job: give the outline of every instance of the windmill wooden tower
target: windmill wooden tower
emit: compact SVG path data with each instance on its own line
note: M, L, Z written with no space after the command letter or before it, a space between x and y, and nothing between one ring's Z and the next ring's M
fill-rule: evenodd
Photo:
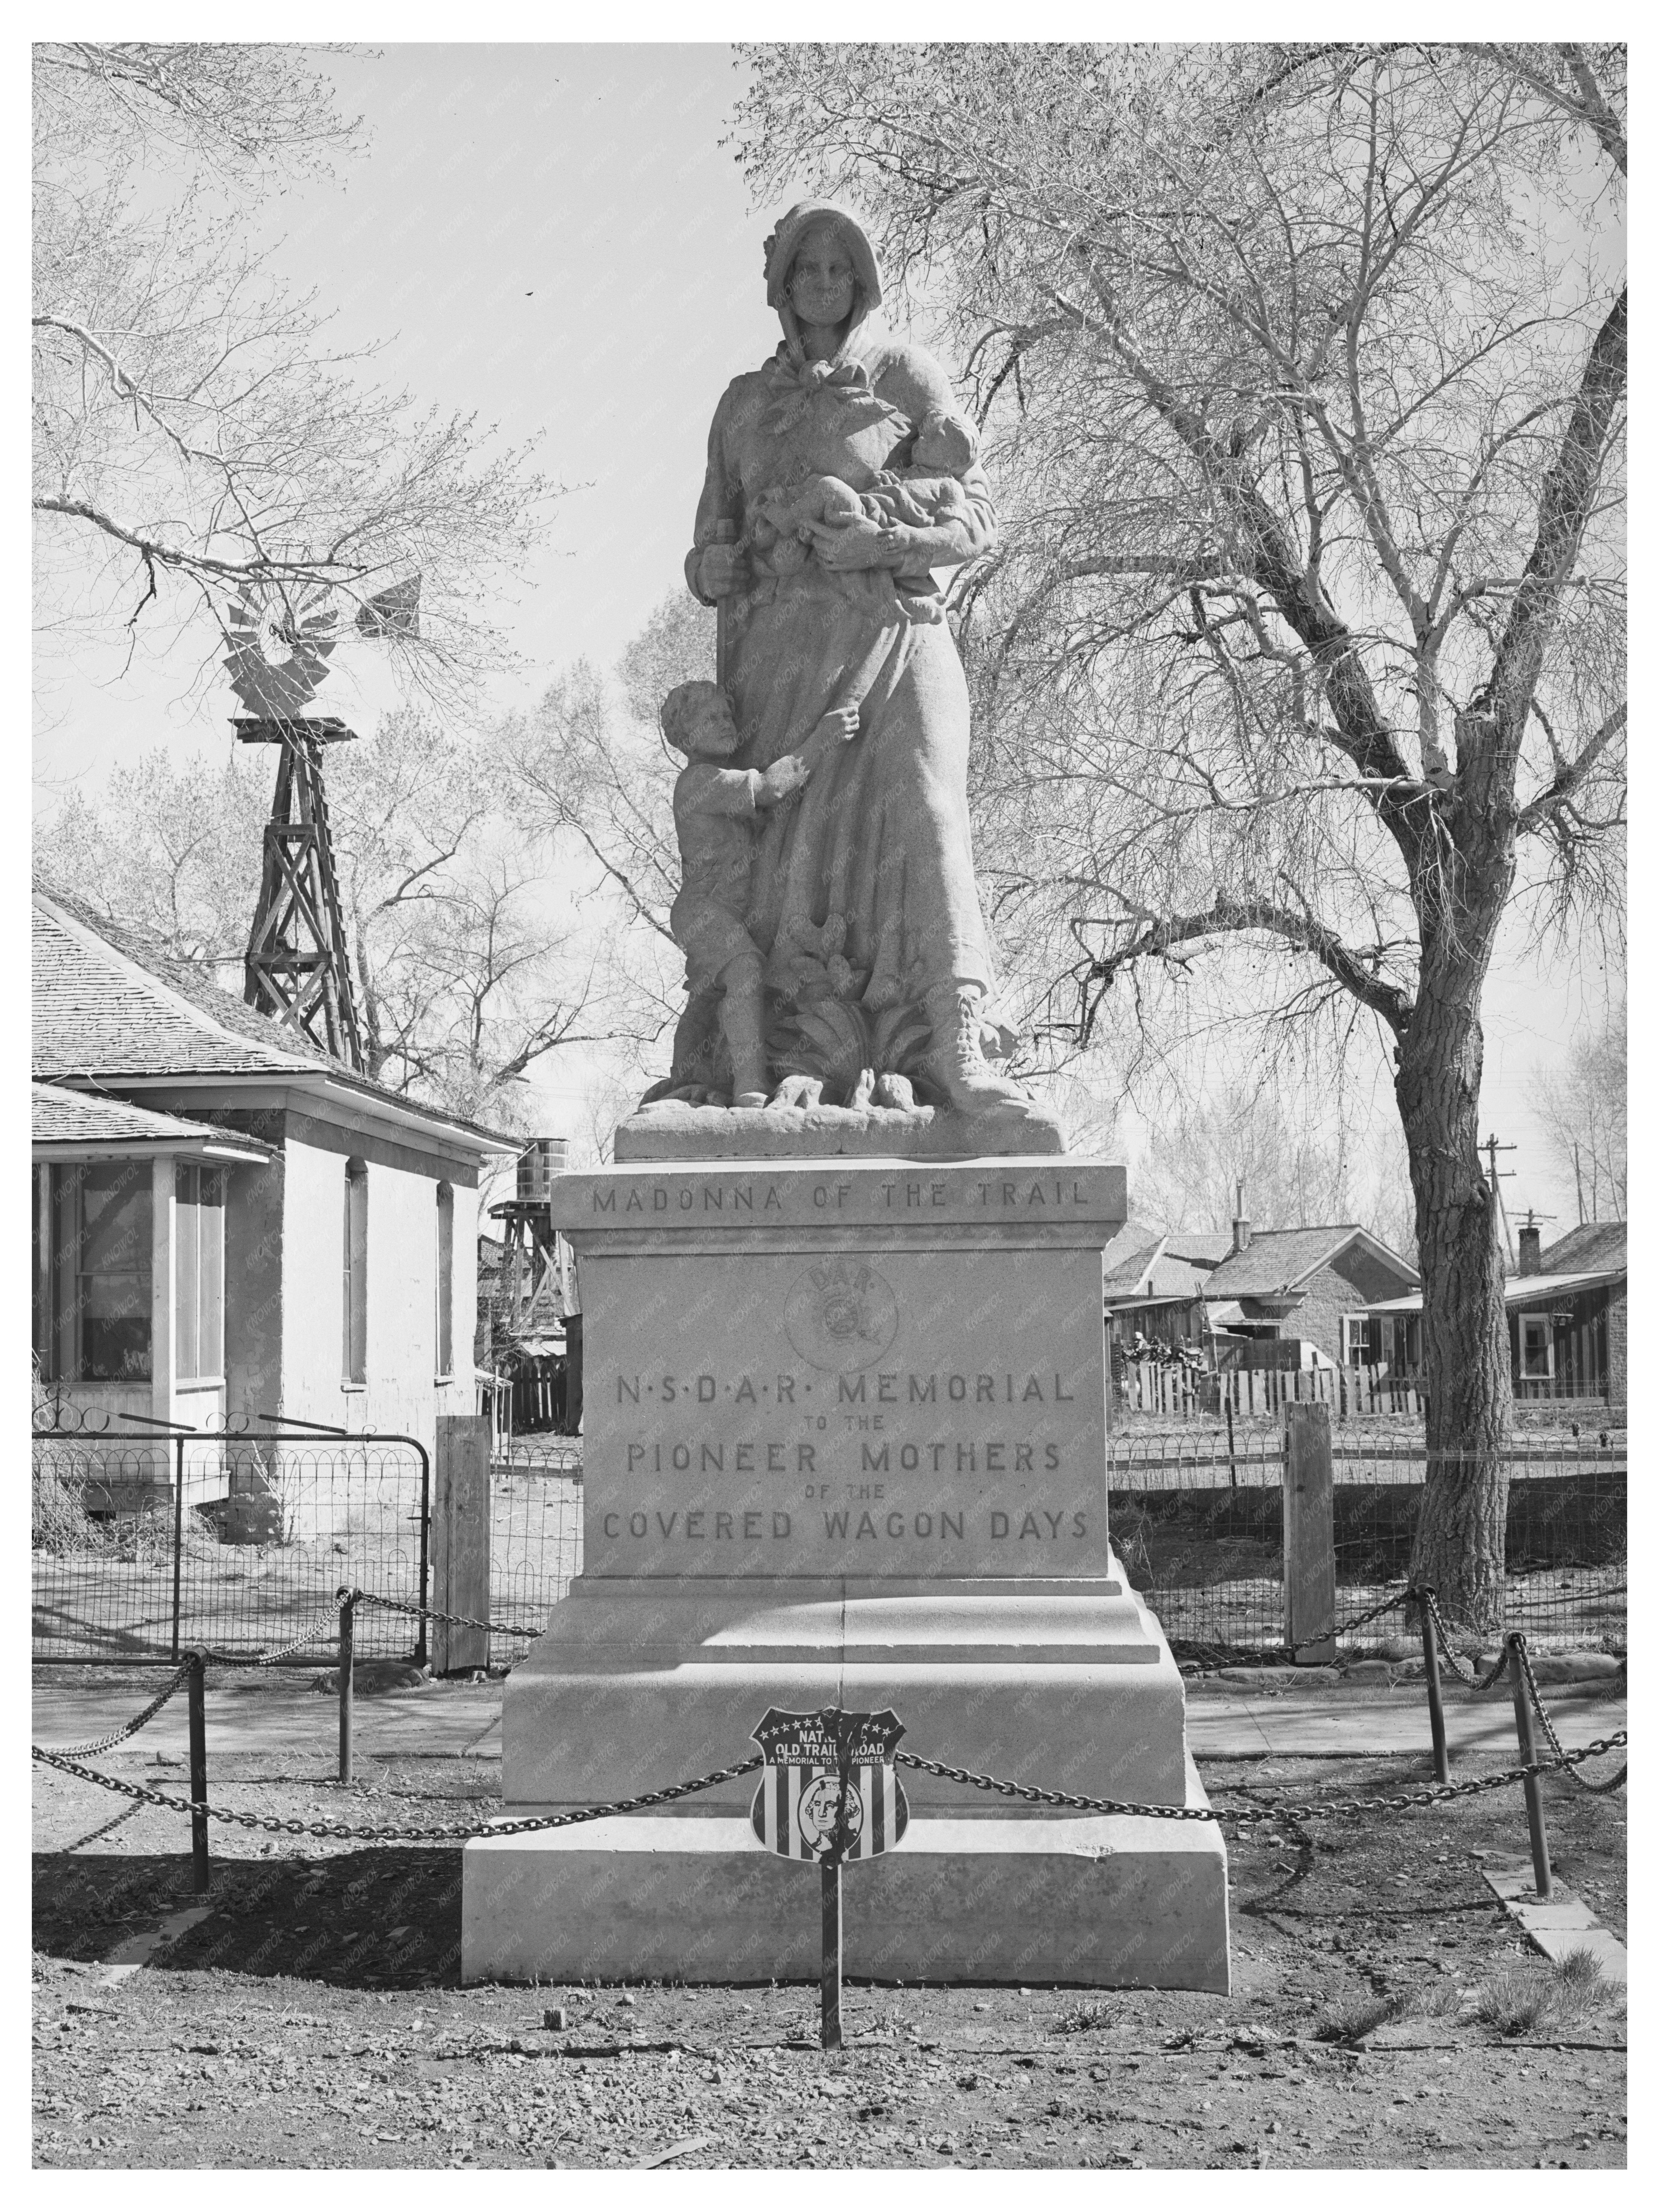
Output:
M337 642L336 615L328 592L272 583L246 586L228 613L226 665L234 692L247 712L231 720L239 742L276 744L279 750L271 812L264 830L261 883L245 959L245 1002L290 1027L355 1070L363 1070L364 1054L339 892L323 775L324 748L355 739L356 733L337 718L305 714ZM416 631L419 578L364 602L356 625L369 637Z
M325 592L272 586L249 587L230 611L227 667L238 699L249 712L232 719L236 738L244 744L274 744L279 750L272 809L264 830L261 883L246 957L245 1000L357 1071L364 1063L322 773L324 745L351 740L356 734L337 719L305 715L336 644L336 617Z

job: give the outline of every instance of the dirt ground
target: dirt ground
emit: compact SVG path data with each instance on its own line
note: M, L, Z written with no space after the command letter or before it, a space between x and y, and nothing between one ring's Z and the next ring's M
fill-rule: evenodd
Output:
M1520 1791L1490 1792L1435 1810L1305 1824L1268 1817L1229 1831L1235 1984L1231 1997L1058 1989L848 1987L842 2055L817 2048L817 1990L787 1987L459 1987L459 1850L268 1839L215 1825L211 1907L125 1974L109 1961L195 1903L180 1820L36 1767L34 2162L47 2167L1622 2167L1626 2114L1623 1990L1573 1981L1533 1954L1480 1881L1480 1866L1525 1856ZM493 1811L495 1773L461 1759L378 1765L372 1784L343 1790L317 1765L250 1756L216 1760L215 1800L247 1812L382 1823ZM1622 1939L1626 1926L1625 1804L1556 1779L1546 1786L1558 1872ZM1206 1775L1218 1805L1239 1806L1244 1789L1316 1798L1420 1786L1422 1759L1229 1762ZM133 1752L94 1763L174 1789L183 1778Z

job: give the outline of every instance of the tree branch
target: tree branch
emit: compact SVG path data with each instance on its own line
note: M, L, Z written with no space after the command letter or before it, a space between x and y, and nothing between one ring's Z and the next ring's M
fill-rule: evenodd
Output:
M1119 971L1142 959L1166 956L1173 946L1217 935L1268 933L1316 959L1350 994L1387 1023L1396 1036L1404 1036L1413 1010L1407 993L1382 980L1364 955L1342 943L1328 928L1310 915L1297 914L1266 900L1218 898L1207 910L1153 922L1119 951L1095 960L1091 975L1109 986Z
M1561 447L1540 491L1535 539L1500 639L1486 690L1503 741L1517 747L1532 705L1546 651L1594 503L1605 448L1626 385L1627 290L1622 289L1591 346Z
M1522 808L1516 817L1516 834L1527 834L1537 830L1559 805L1571 799L1612 741L1627 726L1628 703L1622 703L1603 722L1571 763L1562 763L1551 783Z

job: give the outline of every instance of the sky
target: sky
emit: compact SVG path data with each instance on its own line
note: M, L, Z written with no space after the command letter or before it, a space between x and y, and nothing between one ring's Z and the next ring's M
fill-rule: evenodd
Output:
M757 365L777 341L761 281L761 244L778 210L753 207L726 137L742 76L722 46L395 46L325 57L345 110L366 118L370 150L330 182L289 191L266 210L276 267L335 313L330 336L347 348L380 342L375 380L495 425L507 444L538 440L539 466L565 486L542 547L497 613L524 665L492 685L490 706L526 704L562 665L580 654L606 666L682 576L714 403L731 376ZM159 629L129 657L122 638L101 650L36 651L35 809L158 743L186 752L230 745L228 686L200 672L202 650ZM1515 933L1503 948L1487 988L1483 1124L1516 1146L1504 1194L1511 1212L1530 1205L1557 1218L1547 1237L1577 1219L1571 1184L1551 1171L1526 1101L1533 1069L1562 1056L1567 1038L1623 990L1593 959L1533 958ZM366 645L337 653L326 708L364 727L392 700L384 662ZM553 1128L573 1115L586 1070L544 1066L538 1080Z

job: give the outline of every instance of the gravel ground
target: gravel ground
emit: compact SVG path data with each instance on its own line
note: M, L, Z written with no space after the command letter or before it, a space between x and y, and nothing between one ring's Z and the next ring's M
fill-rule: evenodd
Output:
M1520 1792L1480 1795L1441 1810L1308 1824L1262 1819L1231 1844L1236 1988L1230 1997L1037 1989L849 1987L843 2055L817 2049L816 1992L799 1987L459 1988L460 1853L453 1848L333 1845L215 1826L212 1893L194 1899L178 1819L36 1768L34 2161L52 2167L1127 2166L1623 2166L1626 2133L1622 1990L1573 1990L1528 1949L1479 1879L1481 1864L1525 1854ZM273 1816L349 1815L366 1825L493 1810L495 1774L459 1759L378 1765L372 1783L346 1791L301 1761L216 1760L216 1801ZM1625 1806L1559 1780L1546 1785L1558 1871L1621 1937L1625 1933ZM1343 1761L1340 1769L1280 1759L1212 1770L1210 1788L1226 1803L1240 1784L1308 1797L1418 1786L1421 1760ZM210 1907L125 1973L110 1963L204 1900ZM98 1763L173 1788L183 1778L131 1751Z

